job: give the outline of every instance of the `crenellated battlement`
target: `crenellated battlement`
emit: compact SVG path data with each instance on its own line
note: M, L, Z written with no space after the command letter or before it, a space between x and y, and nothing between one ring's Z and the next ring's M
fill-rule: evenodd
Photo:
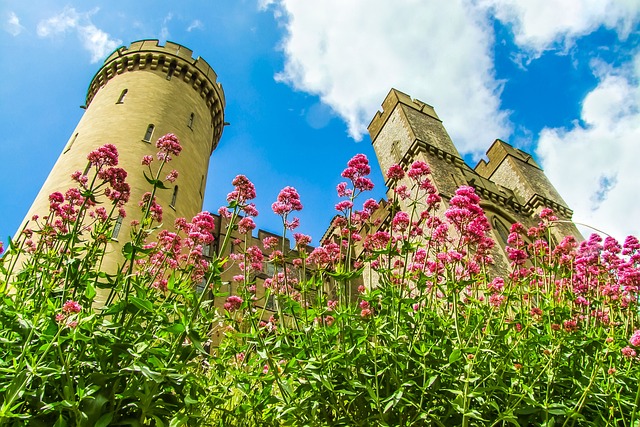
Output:
M181 45L171 42L166 42L164 46L159 45L159 40L141 40L133 43L128 47L123 46L117 49L105 60L104 64L91 81L86 98L86 107L90 104L98 91L117 75L132 71L142 70L155 72L171 79L175 78L188 84L205 100L210 112L214 130L214 149L221 136L224 125L224 116L225 98L222 86L217 80L217 75L210 65L201 57L193 58L193 51Z
M397 104L403 104L432 117L439 121L440 120L432 106L416 99L413 99L408 95L396 89L392 88L383 102L381 111L377 111L369 125L368 130L372 141L375 139L393 111Z

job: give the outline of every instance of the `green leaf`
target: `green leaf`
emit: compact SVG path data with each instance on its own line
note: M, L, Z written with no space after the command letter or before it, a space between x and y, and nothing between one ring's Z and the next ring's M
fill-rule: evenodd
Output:
M164 189L168 189L161 180L157 179L151 179L151 178L147 176L146 172L143 172L144 176L148 183L157 188Z
M460 349L456 349L450 354L449 358L448 363L451 364L455 362L461 358L462 353Z
M182 323L174 323L174 324L166 328L165 331L171 333L181 333L185 331L185 325Z
M111 305L105 310L104 310L102 314L107 315L111 315L116 314L120 312L124 309L126 305L125 301L120 301L116 303Z
M109 426L113 418L113 411L109 413L103 414L98 420L95 425L95 427L104 427Z
M55 427L67 427L68 425L65 419L64 419L61 414L58 419L54 425L52 426Z
M96 295L96 291L94 286L93 283L89 282L88 282L86 287L85 290L84 294L87 299L92 300Z
M153 312L153 305L150 301L133 296L129 296L129 301L137 308L141 310L149 312Z
M169 426L170 427L178 427L186 424L188 420L186 415L184 414L176 414L171 420Z

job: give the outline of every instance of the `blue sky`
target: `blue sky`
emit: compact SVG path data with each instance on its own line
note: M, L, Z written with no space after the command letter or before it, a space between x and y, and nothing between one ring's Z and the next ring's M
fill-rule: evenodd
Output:
M301 229L318 240L334 213L335 189L347 160L357 153L365 153L374 165L375 197L382 197L385 189L365 127L392 86L434 106L461 153L473 166L497 137L534 154L574 212L574 218L623 239L628 234L640 235L640 168L635 165L640 157L640 0L481 0L447 1L329 0L312 2L296 0L127 1L4 1L0 4L1 96L3 181L0 191L0 241L14 233L80 118L88 84L106 56L117 47L141 39L169 40L189 47L214 67L227 96L226 121L230 122L211 160L204 209L214 211L223 203L234 175L246 174L258 188L259 227L278 233L281 227L269 208L282 186L298 187L305 209L300 213Z

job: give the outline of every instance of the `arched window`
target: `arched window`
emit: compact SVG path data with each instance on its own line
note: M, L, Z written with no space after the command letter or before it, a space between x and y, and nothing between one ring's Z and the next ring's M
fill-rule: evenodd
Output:
M150 142L154 131L155 127L153 124L149 124L146 131L143 141L148 142Z
M73 136L67 145L67 146L64 151L63 154L68 152L72 147L76 140L78 136L78 133L77 133L73 135Z
M174 188L172 198L170 205L170 207L174 208L175 209L178 193L178 185L175 185Z
M194 119L194 113L191 113L189 118L188 125L188 126L191 130L193 125Z
M493 227L496 231L498 235L498 236L501 240L503 245L507 244L508 237L510 233L508 228L507 227L498 217L494 216L493 221Z
M117 240L122 224L123 220L123 216L119 216L116 221L114 225L111 236L112 239Z
M128 89L123 89L123 90L120 95L116 103L117 104L122 104L126 95L128 91Z

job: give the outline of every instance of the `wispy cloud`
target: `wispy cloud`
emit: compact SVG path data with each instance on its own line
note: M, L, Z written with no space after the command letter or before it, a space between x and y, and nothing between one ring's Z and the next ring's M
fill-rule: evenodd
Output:
M24 29L20 22L19 17L13 12L9 12L8 17L5 22L4 28L6 32L10 34L15 37L21 33Z
M170 31L169 33L168 25L173 18L173 13L168 13L163 20L160 33L160 38L163 42L164 41L168 40L170 36Z
M191 32L192 30L199 29L203 29L204 27L203 23L200 20L196 19L190 23L186 30L187 32Z
M91 18L93 14L97 13L98 9L84 13L77 12L75 8L67 7L60 13L40 22L37 27L37 35L44 38L52 38L64 35L68 32L75 32L80 40L82 47L91 54L91 62L94 63L99 61L121 44L121 40L114 39L106 32L98 28L92 23Z

